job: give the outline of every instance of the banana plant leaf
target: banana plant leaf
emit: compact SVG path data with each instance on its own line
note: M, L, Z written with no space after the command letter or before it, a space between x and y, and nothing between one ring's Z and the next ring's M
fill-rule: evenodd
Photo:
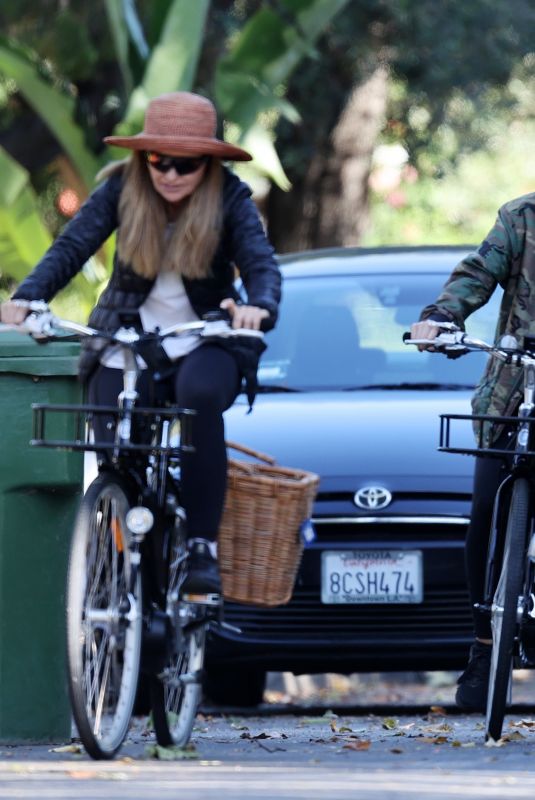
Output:
M142 82L132 93L126 115L115 131L118 135L130 135L137 132L142 127L144 114L148 100L160 94L172 91L188 91L192 88L203 40L204 25L211 0L174 0L170 6L158 42L154 47L146 68Z
M227 56L220 60L216 71L215 88L217 101L226 118L236 123L245 131L253 122L260 110L276 108L287 114L297 114L288 104L281 106L280 87L303 58L317 56L314 46L316 41L328 24L347 4L349 0L281 0L279 6L286 9L284 16L269 7L263 7L253 16L237 38Z
M145 37L144 31L135 6L135 0L122 0L121 6L122 10L121 16L125 24L131 39L137 50L139 57L145 60L148 58L150 49ZM107 2L114 2L114 0L107 0ZM117 5L117 0L115 0L115 4Z
M28 173L0 147L0 274L4 277L10 277L18 284L33 268L51 244L51 236L41 220L38 211L37 198L31 186ZM107 271L97 258L93 258L85 265L83 270L56 299L53 305L70 317L81 322L85 321L107 277Z
M292 187L284 171L276 151L273 134L264 126L259 121L248 129L245 136L241 140L241 144L253 157L253 163L261 167L261 171L264 175L268 175L283 191L287 191ZM239 175L243 174L244 178L247 179L247 173L241 166L236 167ZM242 167L249 166L245 163Z
M133 79L128 56L129 42L129 29L125 24L124 5L117 2L117 0L104 0L104 4L107 15L110 30L114 43L116 56L121 72L126 92L129 95L133 87Z
M36 197L30 183L28 173L0 147L0 266L2 274L18 281L25 277L44 253L51 242L51 237L42 222L37 211Z
M92 187L94 177L101 164L85 145L82 129L73 121L74 107L74 99L52 85L39 76L36 66L17 49L4 40L0 40L0 72L15 81L19 90L38 114L67 153L89 191Z
M255 147L255 157L259 168L282 188L288 188L289 184L270 136L261 137L258 128L259 120L267 111L272 125L279 114L295 123L299 118L297 110L283 98L284 84L292 72L305 57L316 57L315 43L328 24L347 4L349 0L281 0L275 8L264 6L246 24L227 55L218 64L215 77L215 94L218 105L225 118L239 129L238 143L244 144L247 137L251 148Z

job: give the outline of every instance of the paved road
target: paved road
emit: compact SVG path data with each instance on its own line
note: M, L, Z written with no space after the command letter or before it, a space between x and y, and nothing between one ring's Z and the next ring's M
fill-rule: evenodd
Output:
M112 762L92 762L83 753L67 752L43 745L32 747L0 747L0 798L111 798L115 800L130 798L189 800L221 800L243 798L250 800L291 800L326 798L336 800L353 797L387 800L500 798L532 798L535 794L535 709L517 707L507 719L504 743L499 747L485 746L480 715L457 715L453 708L410 708L360 710L337 708L335 713L299 709L297 715L272 711L263 715L200 715L194 733L194 749L182 760L163 761L153 756L154 739L144 720L137 720L119 758Z

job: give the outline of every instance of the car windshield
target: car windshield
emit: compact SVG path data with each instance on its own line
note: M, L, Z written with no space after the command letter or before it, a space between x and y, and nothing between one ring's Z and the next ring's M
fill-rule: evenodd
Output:
M437 296L449 275L440 273L410 274L323 275L316 277L285 277L284 294L278 326L266 336L267 349L261 360L258 376L261 391L353 390L386 389L468 389L474 387L482 373L487 356L482 353L471 353L455 359L448 359L443 354L418 352L416 347L402 344L402 335L419 316L423 307ZM497 291L490 302L469 317L466 327L471 335L489 341L493 341L498 311L499 296Z

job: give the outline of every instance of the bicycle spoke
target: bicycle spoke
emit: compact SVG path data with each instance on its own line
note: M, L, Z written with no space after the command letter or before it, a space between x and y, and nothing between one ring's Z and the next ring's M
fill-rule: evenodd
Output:
M107 690L112 655L109 649L106 653L106 660L104 668L104 672L101 683L101 686L96 705L95 716L94 731L96 735L100 735L100 728L104 703L104 696Z
M200 697L200 686L199 677L204 658L205 632L204 627L191 631L191 623L204 616L204 610L179 601L180 586L184 579L186 568L186 552L183 538L175 531L170 556L168 572L167 613L178 628L175 632L175 640L172 654L166 667L161 674L153 679L151 687L154 725L158 742L163 746L174 745L185 746L189 740Z
M68 585L68 610L69 667L72 678L70 686L75 720L86 749L96 758L111 757L123 741L128 727L136 690L141 638L140 581L136 581L134 605L127 616L120 608L126 599L130 578L130 551L125 534L124 517L128 509L128 502L120 485L108 474L96 479L84 498L73 540Z

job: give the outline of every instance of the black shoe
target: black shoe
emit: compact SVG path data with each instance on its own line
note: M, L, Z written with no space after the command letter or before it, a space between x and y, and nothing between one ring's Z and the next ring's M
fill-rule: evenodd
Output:
M465 670L459 678L455 699L459 708L466 711L473 711L486 712L492 645L477 641L471 646L469 662Z
M197 538L189 542L188 572L181 589L182 595L221 595L221 582L217 560L211 552L209 540Z

